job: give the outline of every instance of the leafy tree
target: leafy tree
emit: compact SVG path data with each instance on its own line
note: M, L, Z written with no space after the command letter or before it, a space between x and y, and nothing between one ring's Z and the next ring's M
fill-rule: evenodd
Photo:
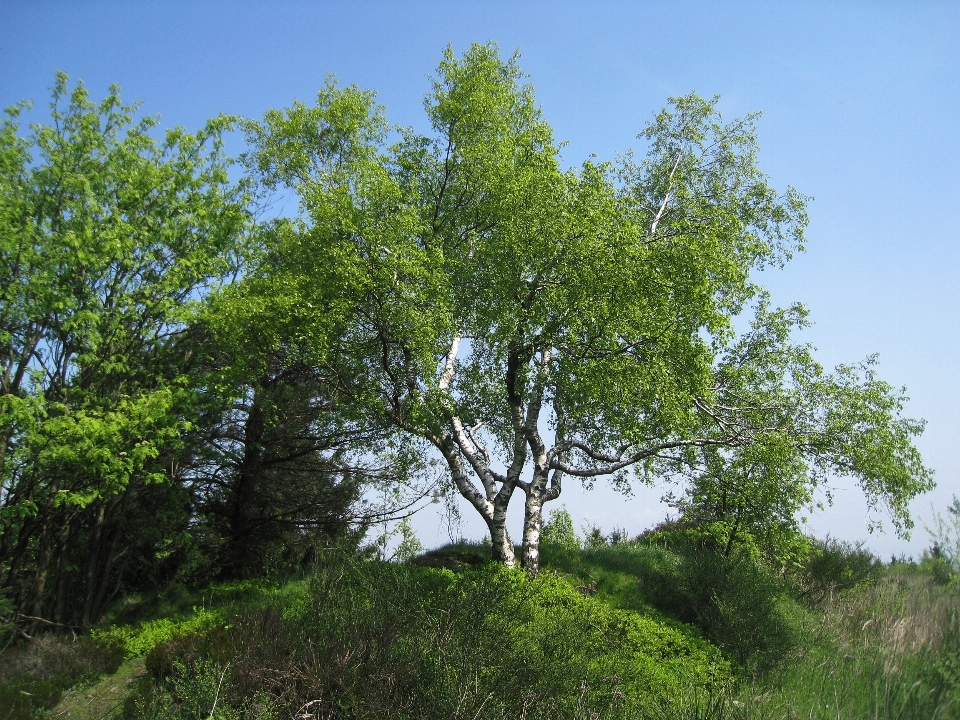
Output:
M245 276L208 297L195 328L206 340L207 354L199 364L192 385L204 388L201 417L190 436L199 453L184 474L192 494L207 561L221 577L260 575L268 566L295 566L321 543L358 544L372 523L386 523L406 516L434 490L436 484L424 470L421 448L401 441L392 425L358 412L338 387L339 379L330 363L305 363L304 338L307 331L326 331L324 323L332 320L331 313L318 313L313 325L291 322L290 311L304 302L300 292L281 271L292 229L286 220L264 222L247 238Z
M252 168L270 185L293 188L301 201L300 218L290 222L262 282L284 287L289 300L268 312L277 326L296 325L303 361L329 369L352 407L432 445L447 465L450 481L488 524L495 559L514 564L514 546L506 528L506 511L517 490L524 497L523 567L537 571L543 504L559 497L567 475L590 484L601 475L626 490L630 468L649 474L725 464L744 488L758 476L748 468L764 466L760 494L777 495L773 486L782 475L795 487L776 498L775 518L796 510L822 469L857 475L872 499L889 505L902 524L908 499L931 484L910 443L921 425L899 418L902 396L874 378L845 367L824 378L807 362L804 382L782 377L796 353L783 338L773 353L749 355L749 348L779 338L785 322L761 307L758 330L737 341L731 319L761 294L750 273L760 267L782 264L802 243L806 216L803 196L773 190L757 167L753 116L724 124L713 102L692 95L676 99L642 131L649 150L642 161L627 153L614 163L589 160L577 169L562 169L557 146L514 57L504 63L494 45L473 45L460 59L448 48L425 104L433 135L390 128L372 93L328 82L312 108L299 103L249 126ZM749 395L766 392L802 397L813 429L761 420L764 412ZM815 472L803 475L791 445ZM736 364L747 352L748 368Z
M790 344L790 331L808 323L802 306L773 311L761 297L751 330L724 347L717 365L712 405L703 405L705 425L697 431L701 437L719 439L658 464L655 471L687 481L684 494L669 497L685 519L712 528L723 556L729 556L736 541L751 539L781 561L802 552L804 545L798 514L815 503L815 492L834 476L850 476L858 482L871 509L884 508L898 532L905 533L912 527L908 505L910 498L932 487L931 474L911 440L923 430L923 422L901 417L906 395L875 377L875 356L856 366L842 365L828 373L813 359L811 346Z
M550 544L566 550L577 550L581 549L581 543L576 534L571 516L564 505L560 508L552 511L549 517L543 524L541 538L542 544Z
M12 589L20 612L38 616L51 611L56 622L89 625L122 586L139 549L151 554L157 547L143 548L143 537L170 536L172 515L157 511L158 484L172 479L182 455L181 435L188 426L192 396L185 378L193 351L187 327L196 300L229 273L248 218L244 188L229 182L220 140L233 121L220 116L193 135L178 128L154 137L155 117L133 122L134 106L122 104L116 86L99 104L91 101L82 83L69 90L67 76L58 73L51 103L51 124L34 124L22 135L18 119L27 104L10 108L0 131L0 204L0 479L0 568L3 586Z

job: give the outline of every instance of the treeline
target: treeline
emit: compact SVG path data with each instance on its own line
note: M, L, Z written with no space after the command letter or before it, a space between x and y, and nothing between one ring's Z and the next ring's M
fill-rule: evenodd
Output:
M320 369L290 361L284 339L265 341L256 328L233 325L230 306L213 307L211 296L267 259L264 229L256 220L256 189L250 179L231 180L231 161L223 152L223 135L236 129L237 120L219 116L194 134L178 129L159 132L154 117L134 121L135 106L124 105L115 86L99 104L90 100L86 88L58 74L48 123L21 127L26 103L10 108L0 130L0 589L0 616L15 613L62 626L90 627L109 603L129 591L178 580L244 577L298 564L315 542L357 541L379 510L361 505L364 483L404 479L411 465L382 428L349 417Z

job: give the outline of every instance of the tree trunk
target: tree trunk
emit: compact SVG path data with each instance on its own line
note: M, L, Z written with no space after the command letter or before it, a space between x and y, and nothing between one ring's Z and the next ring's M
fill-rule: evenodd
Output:
M248 413L244 429L244 454L238 466L230 515L230 527L228 545L228 575L232 577L240 577L249 563L251 539L250 535L252 524L252 509L257 493L257 485L261 469L263 448L262 444L265 430L265 419L261 400L256 396L260 394L256 391Z
M14 527L17 527L17 543L12 553L9 557L9 570L0 587L13 587L18 579L19 571L26 553L29 540L37 524L37 517L24 517L18 527L11 522L5 523L3 537L0 543L0 562L8 561L9 541ZM26 502L32 501L35 493L36 483L31 483L26 498ZM20 492L14 496L14 502L7 504L7 508L17 505L20 501Z
M85 628L90 627L91 616L94 610L93 605L96 595L98 568L99 568L105 510L105 503L102 499L97 505L93 524L89 555L86 570L86 587L84 603L81 619L81 626Z
M54 504L59 489L60 477L55 477L48 490L48 497L38 517L40 528L39 546L34 581L28 598L24 605L29 608L30 614L36 617L42 616L43 602L50 562L54 548L52 535L53 531L54 521L58 514Z
M492 557L494 561L503 563L511 567L516 564L515 552L514 547L506 526L506 503L501 504L495 503L493 519L488 524L490 533L492 549Z
M724 550L724 557L729 557L732 551L735 539L738 531L740 520L740 509L738 508L735 520L732 527Z
M53 615L53 621L60 624L64 624L67 586L67 575L66 571L71 524L69 516L64 523L58 539L56 580L55 591L55 599Z
M124 529L124 523L134 491L132 481L127 487L117 509L111 512L111 516L116 518L111 535L109 544L105 554L100 552L101 560L98 569L98 582L91 606L91 618L97 618L105 608L106 602L106 595L111 572L117 557L117 546ZM123 551L127 553L129 548Z
M13 588L15 593L21 568L27 554L29 542L37 525L36 520L27 520L19 529L18 540L13 552L9 570L2 586Z
M51 540L50 526L52 523L48 514L42 525L37 560L37 564L29 600L26 606L30 608L30 614L36 617L42 616L44 594L49 566L53 551L53 544Z
M522 568L535 577L539 571L540 554L539 550L542 521L543 498L541 493L531 490L527 496L524 511L524 522L522 556Z
M116 581L112 592L102 600L104 609L119 595L125 570L131 555L129 551L129 546L120 553L123 560L117 572ZM103 585L106 590L106 578Z

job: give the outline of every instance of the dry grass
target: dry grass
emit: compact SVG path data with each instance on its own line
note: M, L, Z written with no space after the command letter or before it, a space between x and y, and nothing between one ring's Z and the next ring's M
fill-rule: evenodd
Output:
M847 653L874 651L881 657L888 672L894 672L902 658L931 651L939 652L955 633L960 610L960 584L938 585L927 576L913 573L893 574L858 592L832 598L827 601L824 614L824 631L838 639L840 652Z
M729 708L731 717L746 720L845 720L849 718L869 718L879 720L944 720L957 717L960 706L960 630L960 584L938 585L930 574L909 569L891 571L870 585L823 599L821 621L808 638L806 654L791 662L782 680L764 688L742 688L738 704Z
M94 685L86 688L75 688L64 693L56 707L50 712L49 717L53 720L67 719L72 720L102 720L119 716L124 703L133 691L136 684L146 673L143 658L139 657L126 661L115 674L108 676Z
M0 656L0 708L4 710L3 720L24 720L37 717L56 705L64 691L75 686L89 684L101 675L115 672L122 662L122 648L109 646L88 637L64 636L40 636L31 642L8 648Z

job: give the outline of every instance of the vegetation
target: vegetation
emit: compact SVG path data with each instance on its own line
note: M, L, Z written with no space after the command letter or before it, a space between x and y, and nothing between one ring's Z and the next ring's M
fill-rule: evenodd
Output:
M441 456L451 485L486 522L494 559L513 565L516 560L505 517L515 492L524 496L521 566L537 572L544 504L559 498L565 477L590 483L602 476L627 491L632 468L642 480L666 475L690 482L680 506L726 525L729 544L742 531L789 545L799 512L828 474L856 478L872 506L886 507L898 529L909 529L908 500L931 486L931 479L911 441L924 425L902 416L903 393L876 378L872 360L826 372L813 360L810 347L791 344L790 332L806 323L804 308L773 309L750 273L760 267L783 264L804 242L805 199L792 189L778 194L756 165L755 116L724 123L713 102L692 95L675 99L639 135L649 150L641 162L628 153L611 163L590 159L578 168L562 169L557 145L514 58L504 62L493 45L474 45L460 58L447 50L425 103L432 134L390 127L371 93L328 82L312 108L299 103L246 126L252 148L247 160L263 184L296 193L301 211L296 221L277 222L274 259L233 289L258 318L296 329L297 358L330 374L352 409ZM732 318L753 308L752 329L736 338Z
M21 136L19 118L27 104L11 107L0 129L0 466L0 594L7 599L3 614L27 634L42 626L85 630L97 623L110 603L128 592L158 588L175 579L247 577L297 567L317 537L359 540L369 520L389 518L391 507L405 505L401 488L416 460L374 424L348 419L316 370L285 360L284 350L229 324L229 312L212 302L237 275L252 271L268 232L254 224L250 181L229 182L230 160L222 154L222 137L237 121L220 116L193 135L177 128L155 137L155 118L133 122L134 107L121 103L117 87L100 103L92 102L82 84L69 91L66 76L57 75L49 125L35 124ZM385 507L363 508L361 492L386 485L397 502Z
M647 154L567 167L517 63L489 44L444 54L425 104L431 132L391 127L372 93L328 80L314 104L268 111L260 121L218 116L194 134L135 119L115 87L99 104L58 74L47 124L20 125L27 103L9 108L0 136L0 720L42 716L70 691L143 671L118 712L129 718L329 718L950 717L958 708L957 502L936 524L934 548L919 566L885 566L860 548L803 537L798 518L826 477L851 477L902 534L912 527L907 505L933 482L913 443L924 424L904 416L905 393L877 378L874 359L826 371L790 334L807 322L803 306L775 309L751 274L802 249L807 207L799 192L775 192L756 164L755 116L724 123L711 99L676 97L639 135ZM607 478L620 490L658 477L674 481L676 518L638 537L592 529L581 542L565 509L543 517L567 480ZM454 505L458 496L482 516L490 534L486 542L424 553L406 518L430 499ZM525 505L520 546L506 532L507 511L515 493ZM248 150L235 160L223 154L223 139L242 131ZM368 530L390 521L401 542L389 556L389 530L369 544ZM300 202L288 217L269 214L277 192Z
M721 570L703 575L703 549L689 546L689 530L666 526L651 534L583 549L551 542L544 546L544 570L536 578L489 561L484 545L461 543L394 564L330 549L301 577L281 584L259 581L216 585L196 594L170 588L165 596L131 598L113 610L113 626L81 641L49 637L8 649L3 656L0 697L11 698L9 718L28 718L55 705L63 689L79 684L95 695L97 675L114 672L124 657L140 657L145 669L115 713L133 719L320 717L324 718L767 718L952 718L960 715L960 575L939 584L928 561L885 565L853 545L812 542L807 560L785 575L749 553L732 560L713 552Z

